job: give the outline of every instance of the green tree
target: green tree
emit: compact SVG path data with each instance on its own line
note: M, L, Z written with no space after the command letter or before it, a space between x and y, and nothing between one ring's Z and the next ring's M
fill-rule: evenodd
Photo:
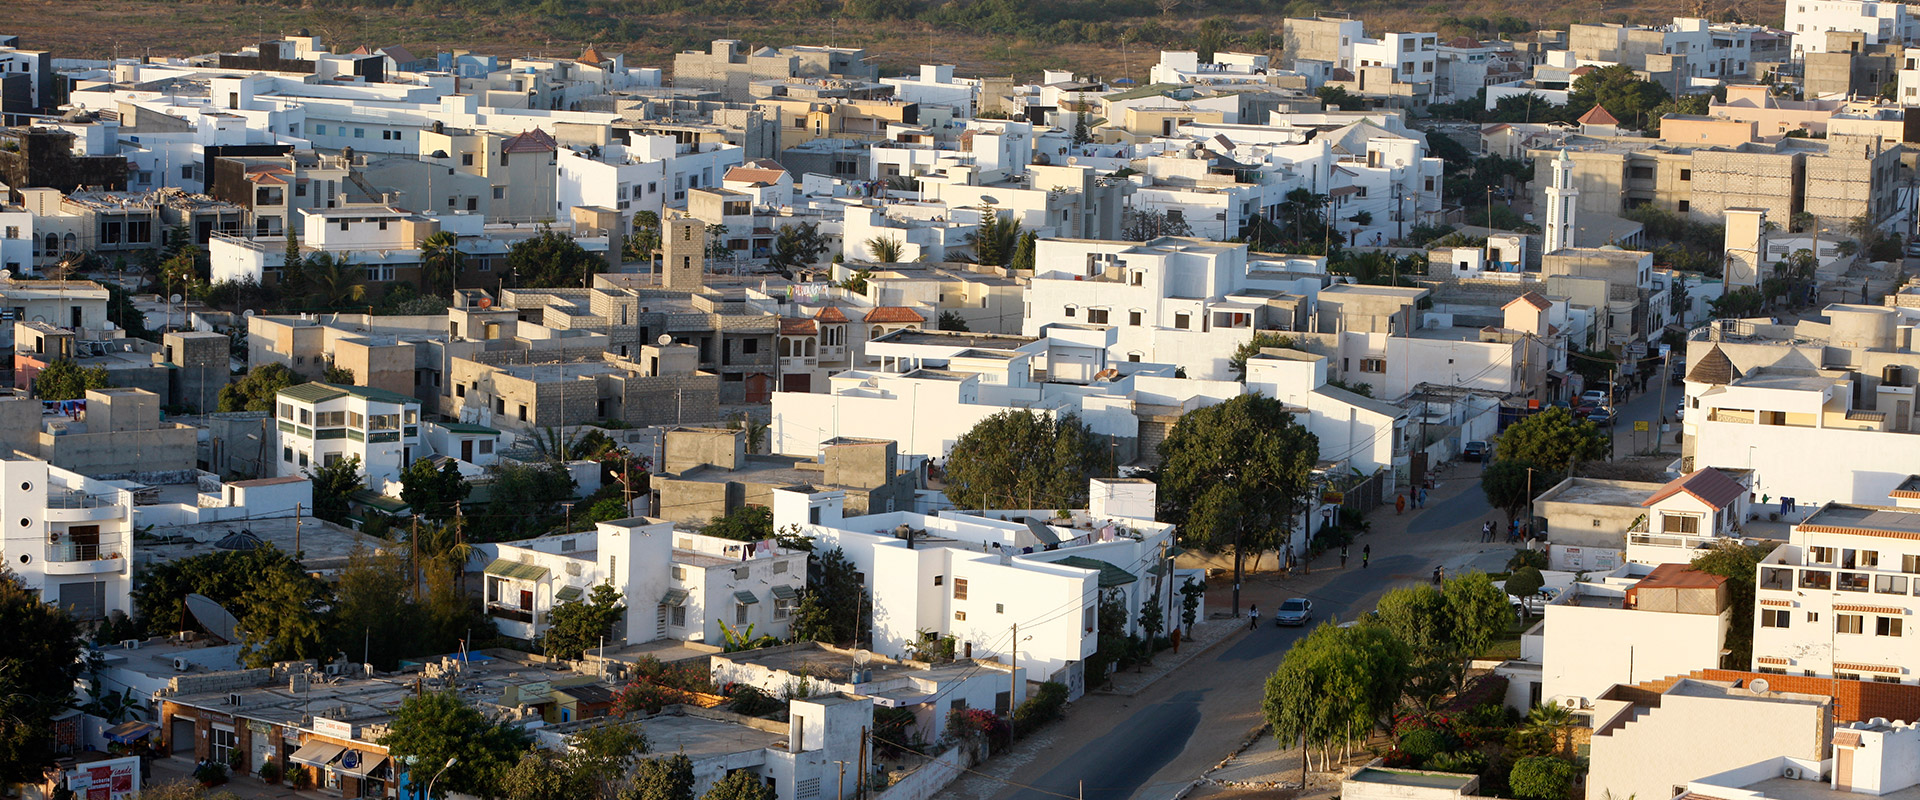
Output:
M873 262L880 263L896 263L901 261L904 251L904 245L899 239L886 236L877 236L866 240L865 246ZM848 286L849 290L864 294L864 280L862 286L858 289Z
M755 773L749 770L739 770L729 773L717 782L702 796L704 800L776 800L777 796L775 790Z
M271 544L249 551L218 551L167 562L156 563L141 570L132 594L138 623L149 633L167 633L198 628L193 617L187 613L184 600L188 594L202 594L223 605L239 619L250 613L243 597L257 579L270 574L305 577L308 571L290 555Z
M1075 114L1075 124L1073 132L1073 143L1078 144L1085 144L1094 140L1087 113L1082 111Z
M270 363L250 369L241 380L224 385L219 392L218 410L222 412L255 411L273 411L275 407L275 398L278 392L301 382L300 377L284 364Z
M1461 685L1468 661L1484 652L1493 640L1505 630L1512 613L1504 594L1481 572L1450 578L1441 589L1423 585L1390 590L1378 603L1374 619L1410 648L1411 662L1407 693L1420 698L1435 698Z
M1486 467L1481 476L1481 486L1490 506L1503 512L1510 523L1519 517L1532 499L1530 470L1535 469L1531 461L1501 458ZM1547 488L1547 482L1543 480L1541 489Z
M1245 381L1247 363L1249 359L1260 354L1261 350L1268 348L1296 348L1296 342L1290 337L1267 332L1256 332L1249 341L1240 345L1229 359L1229 367L1237 380Z
M949 452L945 467L948 497L960 508L1082 508L1086 502L1088 477L1106 464L1106 456L1090 429L1074 415L1068 413L1057 418L1016 408L989 416L960 437Z
M1619 121L1623 127L1640 128L1644 126L1649 113L1670 97L1669 91L1659 85L1639 78L1632 68L1623 64L1613 64L1596 69L1576 79L1570 90L1566 109L1577 116L1597 105L1602 107Z
M1324 106L1343 111L1363 110L1366 106L1365 98L1353 95L1340 86L1321 86L1315 93Z
M1255 394L1237 396L1224 403L1187 411L1159 447L1161 457L1159 501L1160 519L1176 524L1185 545L1214 553L1233 554L1233 613L1239 614L1239 592L1246 557L1277 548L1292 532L1311 486L1312 471L1319 457L1318 438L1301 427L1279 401Z
M492 530L502 539L520 538L530 530L540 530L559 521L550 519L557 513L557 504L574 496L576 484L564 466L558 463L525 464L503 461L487 467L487 474L491 489L488 507L510 513L488 517L489 522L498 526Z
M715 517L700 531L705 535L740 541L759 541L774 537L772 509L764 506L741 505L729 511L724 515Z
M357 385L355 374L351 369L337 366L332 357L328 356L324 361L322 381L326 383L345 385Z
M585 774L578 770L568 757L549 751L535 748L522 753L518 761L502 773L498 787L499 796L508 800L577 800L596 797L595 787Z
M421 241L421 293L426 294L438 293L443 296L452 291L464 269L466 255L458 246L458 236L454 232L442 230L430 235Z
M729 233L727 226L717 223L710 223L705 227L706 239L706 259L711 262L717 262L729 260L734 257L734 250L728 245Z
M1652 135L1658 135L1661 119L1667 115L1706 115L1709 111L1711 95L1705 94L1698 94L1668 98L1647 111L1646 131Z
M1570 711L1563 706L1555 703L1543 703L1533 707L1528 715L1527 728L1544 734L1558 746L1564 746L1564 751L1570 758L1572 753L1573 737L1565 735L1570 731L1581 726L1580 720Z
M0 784L37 783L44 777L43 769L54 764L54 718L68 709L81 665L76 656L82 644L79 623L63 611L43 601L35 591L28 590L15 576L0 566L0 629L5 631L6 651L0 658L0 676L5 676L0 693Z
M1409 670L1409 648L1386 629L1376 626L1341 626L1322 624L1288 650L1277 670L1267 679L1262 705L1263 714L1271 726L1278 746L1284 749L1303 741L1310 748L1321 748L1324 757L1334 749L1363 741L1380 720L1390 715Z
M941 311L938 318L938 329L943 331L960 332L969 332L969 327L965 318L955 311Z
M683 754L675 754L668 757L640 760L633 769L631 786L620 795L620 800L694 800L694 789L696 781L690 760Z
M354 265L349 256L323 252L318 252L305 257L302 275L308 290L306 303L319 310L338 310L359 305L366 297L365 268Z
M1580 767L1563 759L1551 756L1526 756L1515 762L1509 775L1509 786L1514 796L1523 800L1566 800L1580 775Z
M1011 269L1030 272L1035 268L1037 248L1038 234L1032 231L1028 231L1021 234L1018 245L1008 265Z
M49 363L34 376L32 386L36 396L43 401L56 401L84 399L88 390L108 388L111 384L108 370L103 366L81 367L71 359L58 359Z
M457 503L466 499L471 491L471 487L453 459L446 459L437 469L431 459L421 458L416 460L403 471L400 477L402 485L400 499L409 505L413 512L434 520L444 521L452 516Z
M1544 578L1539 569L1531 566L1524 566L1510 573L1503 587L1507 594L1522 601L1521 612L1523 618L1531 615L1526 601L1538 593L1545 584Z
M404 562L401 557L383 552L360 549L351 554L334 587L334 601L327 631L329 648L356 656L382 670L396 670L400 659L428 652L445 652L440 650L421 648L432 644L421 641L422 611L413 601Z
M838 548L808 554L807 590L795 614L793 628L796 638L839 644L853 643L859 630L871 631L871 627L862 623L869 613L870 604L856 568Z
M549 628L542 638L543 650L548 657L577 661L587 651L613 636L614 625L621 620L626 609L621 594L608 583L601 583L594 586L585 599L564 602L552 608L548 614Z
M1755 595L1756 568L1769 552L1767 545L1748 546L1731 539L1720 539L1715 546L1693 560L1691 566L1697 571L1725 577L1728 589L1731 619L1737 621L1727 629L1725 645L1728 652L1722 663L1734 669L1744 669L1750 663Z
M829 239L819 232L817 223L808 222L797 225L780 225L769 264L784 274L790 274L797 269L812 266L830 249Z
M649 752L651 744L639 722L608 721L574 733L569 739L571 746L570 756L577 770L595 783L599 789L598 796L612 797L611 786L623 781L634 765L635 756Z
M311 658L321 655L321 632L320 616L325 602L324 589L307 575L292 575L282 570L257 576L239 600L245 614L238 614L237 630L241 638L239 656L249 668L263 668L279 661Z
M569 235L553 231L551 227L543 226L538 234L516 243L508 251L507 262L516 286L537 288L587 286L592 275L600 271L605 262L582 247Z
M1497 459L1530 462L1539 470L1558 475L1568 474L1576 462L1604 458L1609 450L1608 436L1592 421L1578 419L1566 408L1555 407L1529 416L1510 426L1497 437L1495 450Z
M398 763L417 763L429 775L443 768L435 788L485 796L495 795L505 773L515 765L532 740L529 734L518 726L495 722L462 700L455 690L444 690L406 697L394 714L387 733L378 740Z
M355 455L303 471L311 481L314 501L312 516L342 525L349 524L349 498L364 487L359 456Z

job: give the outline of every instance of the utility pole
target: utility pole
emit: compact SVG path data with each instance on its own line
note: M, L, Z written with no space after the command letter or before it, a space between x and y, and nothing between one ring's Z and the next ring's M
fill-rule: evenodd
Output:
M294 556L296 561L300 559L301 541L301 526L303 509L301 503L296 503Z
M845 796L844 785L845 768L848 762L845 760L836 760L834 761L838 766L838 780L836 792L836 800L843 800Z
M1017 663L1018 641L1018 624L1014 623L1012 627L1012 647L1009 665L1010 690L1008 712L1009 738L1014 738L1015 728L1013 709L1018 705L1018 696L1019 680Z

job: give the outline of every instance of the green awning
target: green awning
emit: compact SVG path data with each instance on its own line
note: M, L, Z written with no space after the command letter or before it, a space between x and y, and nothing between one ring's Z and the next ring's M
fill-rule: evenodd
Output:
M576 600L582 596L583 592L581 588L576 586L568 586L559 590L555 595L555 600L564 602Z
M735 596L737 603L745 605L755 604L759 602L758 598L753 592L747 591L736 591Z
M799 595L797 590L790 586L782 585L773 586L771 592L777 599L788 600L796 599Z
M483 571L487 574L506 578L530 581L536 581L545 578L550 572L548 568L507 559L496 559L487 565Z
M1131 573L1109 562L1078 556L1070 556L1051 563L1099 571L1099 588L1109 588L1126 585L1134 582L1138 579Z
M688 597L688 592L682 589L671 589L663 595L659 603L661 606L676 607L683 605Z

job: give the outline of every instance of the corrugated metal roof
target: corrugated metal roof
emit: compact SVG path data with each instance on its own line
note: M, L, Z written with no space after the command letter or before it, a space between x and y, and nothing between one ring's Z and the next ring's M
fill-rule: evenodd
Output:
M550 571L546 567L505 559L495 559L482 570L486 574L515 579L533 581L542 579L548 575Z
M328 384L317 382L310 382L292 386L280 390L279 395L297 402L314 403L345 395L344 391Z
M555 599L563 602L576 600L583 596L582 588L575 586L568 586L559 590L555 595Z
M660 600L659 604L664 606L675 607L682 605L688 597L688 592L683 589L671 589L664 594Z
M1136 576L1112 563L1101 560L1077 556L1071 556L1054 561L1053 563L1080 568L1099 571L1099 587L1108 588L1126 585L1137 581Z
M735 594L736 601L741 604L755 604L759 602L759 598L751 591L736 591Z
M782 585L778 585L771 588L773 596L779 599L790 600L797 598L799 594L797 590L790 586Z

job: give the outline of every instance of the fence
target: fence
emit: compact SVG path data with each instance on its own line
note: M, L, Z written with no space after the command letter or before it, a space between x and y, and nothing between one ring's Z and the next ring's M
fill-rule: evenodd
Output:
M949 749L924 764L875 796L875 800L926 800L944 789L962 774L964 770L976 763L975 745L963 744Z

